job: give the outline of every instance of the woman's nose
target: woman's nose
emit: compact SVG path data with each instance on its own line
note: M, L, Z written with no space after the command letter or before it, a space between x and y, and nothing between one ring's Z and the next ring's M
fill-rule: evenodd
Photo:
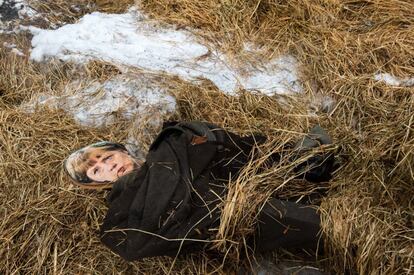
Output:
M109 164L110 170L111 171L113 171L117 166L116 162L115 164Z

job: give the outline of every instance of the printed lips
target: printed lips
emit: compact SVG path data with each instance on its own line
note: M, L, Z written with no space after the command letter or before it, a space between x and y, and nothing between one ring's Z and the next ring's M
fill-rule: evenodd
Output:
M122 166L118 171L117 173L118 177L124 174L125 170L126 170L124 166Z

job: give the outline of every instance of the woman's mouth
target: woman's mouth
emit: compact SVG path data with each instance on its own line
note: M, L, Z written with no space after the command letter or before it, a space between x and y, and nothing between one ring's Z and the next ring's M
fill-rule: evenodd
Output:
M123 165L122 167L120 167L117 173L118 177L122 175L123 175L123 174L125 171L125 169Z

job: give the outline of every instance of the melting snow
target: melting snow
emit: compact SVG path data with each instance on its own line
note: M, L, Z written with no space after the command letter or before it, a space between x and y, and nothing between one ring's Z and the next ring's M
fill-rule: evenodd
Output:
M374 78L377 81L382 81L389 85L393 86L408 87L414 86L414 77L412 78L398 78L393 76L388 73L379 73L375 75Z
M29 111L33 111L35 105L45 105L49 107L62 109L73 115L74 119L80 124L86 126L97 127L108 126L117 122L117 118L121 117L128 120L144 120L150 117L167 115L175 111L176 100L163 90L149 83L147 79L141 77L128 78L124 76L119 76L101 83L97 82L88 83L86 87L79 82L74 82L68 85L62 96L53 96L44 94L38 97L34 103L27 104L24 108Z
M55 30L45 30L33 27L27 27L33 33L31 59L40 62L49 57L56 57L65 61L86 62L92 59L99 59L119 65L133 66L154 72L164 72L175 75L190 81L205 78L210 80L222 91L232 94L240 87L247 89L258 90L267 94L300 92L301 88L296 71L296 60L290 56L284 56L274 59L258 68L239 62L239 66L231 65L226 60L225 55L219 52L210 51L207 47L195 41L195 37L190 32L154 24L137 10L133 9L124 14L107 14L96 12L85 16L76 24L69 24Z

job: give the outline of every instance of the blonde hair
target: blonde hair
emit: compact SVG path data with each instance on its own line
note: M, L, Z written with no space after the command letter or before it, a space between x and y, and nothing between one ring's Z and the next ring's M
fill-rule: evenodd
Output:
M103 153L107 151L127 151L124 145L118 143L108 142L104 141L89 145L76 151L72 153L66 158L64 162L63 167L65 171L75 183L82 185L93 185L93 181L88 177L86 173L88 168L91 166L90 161L91 158Z

